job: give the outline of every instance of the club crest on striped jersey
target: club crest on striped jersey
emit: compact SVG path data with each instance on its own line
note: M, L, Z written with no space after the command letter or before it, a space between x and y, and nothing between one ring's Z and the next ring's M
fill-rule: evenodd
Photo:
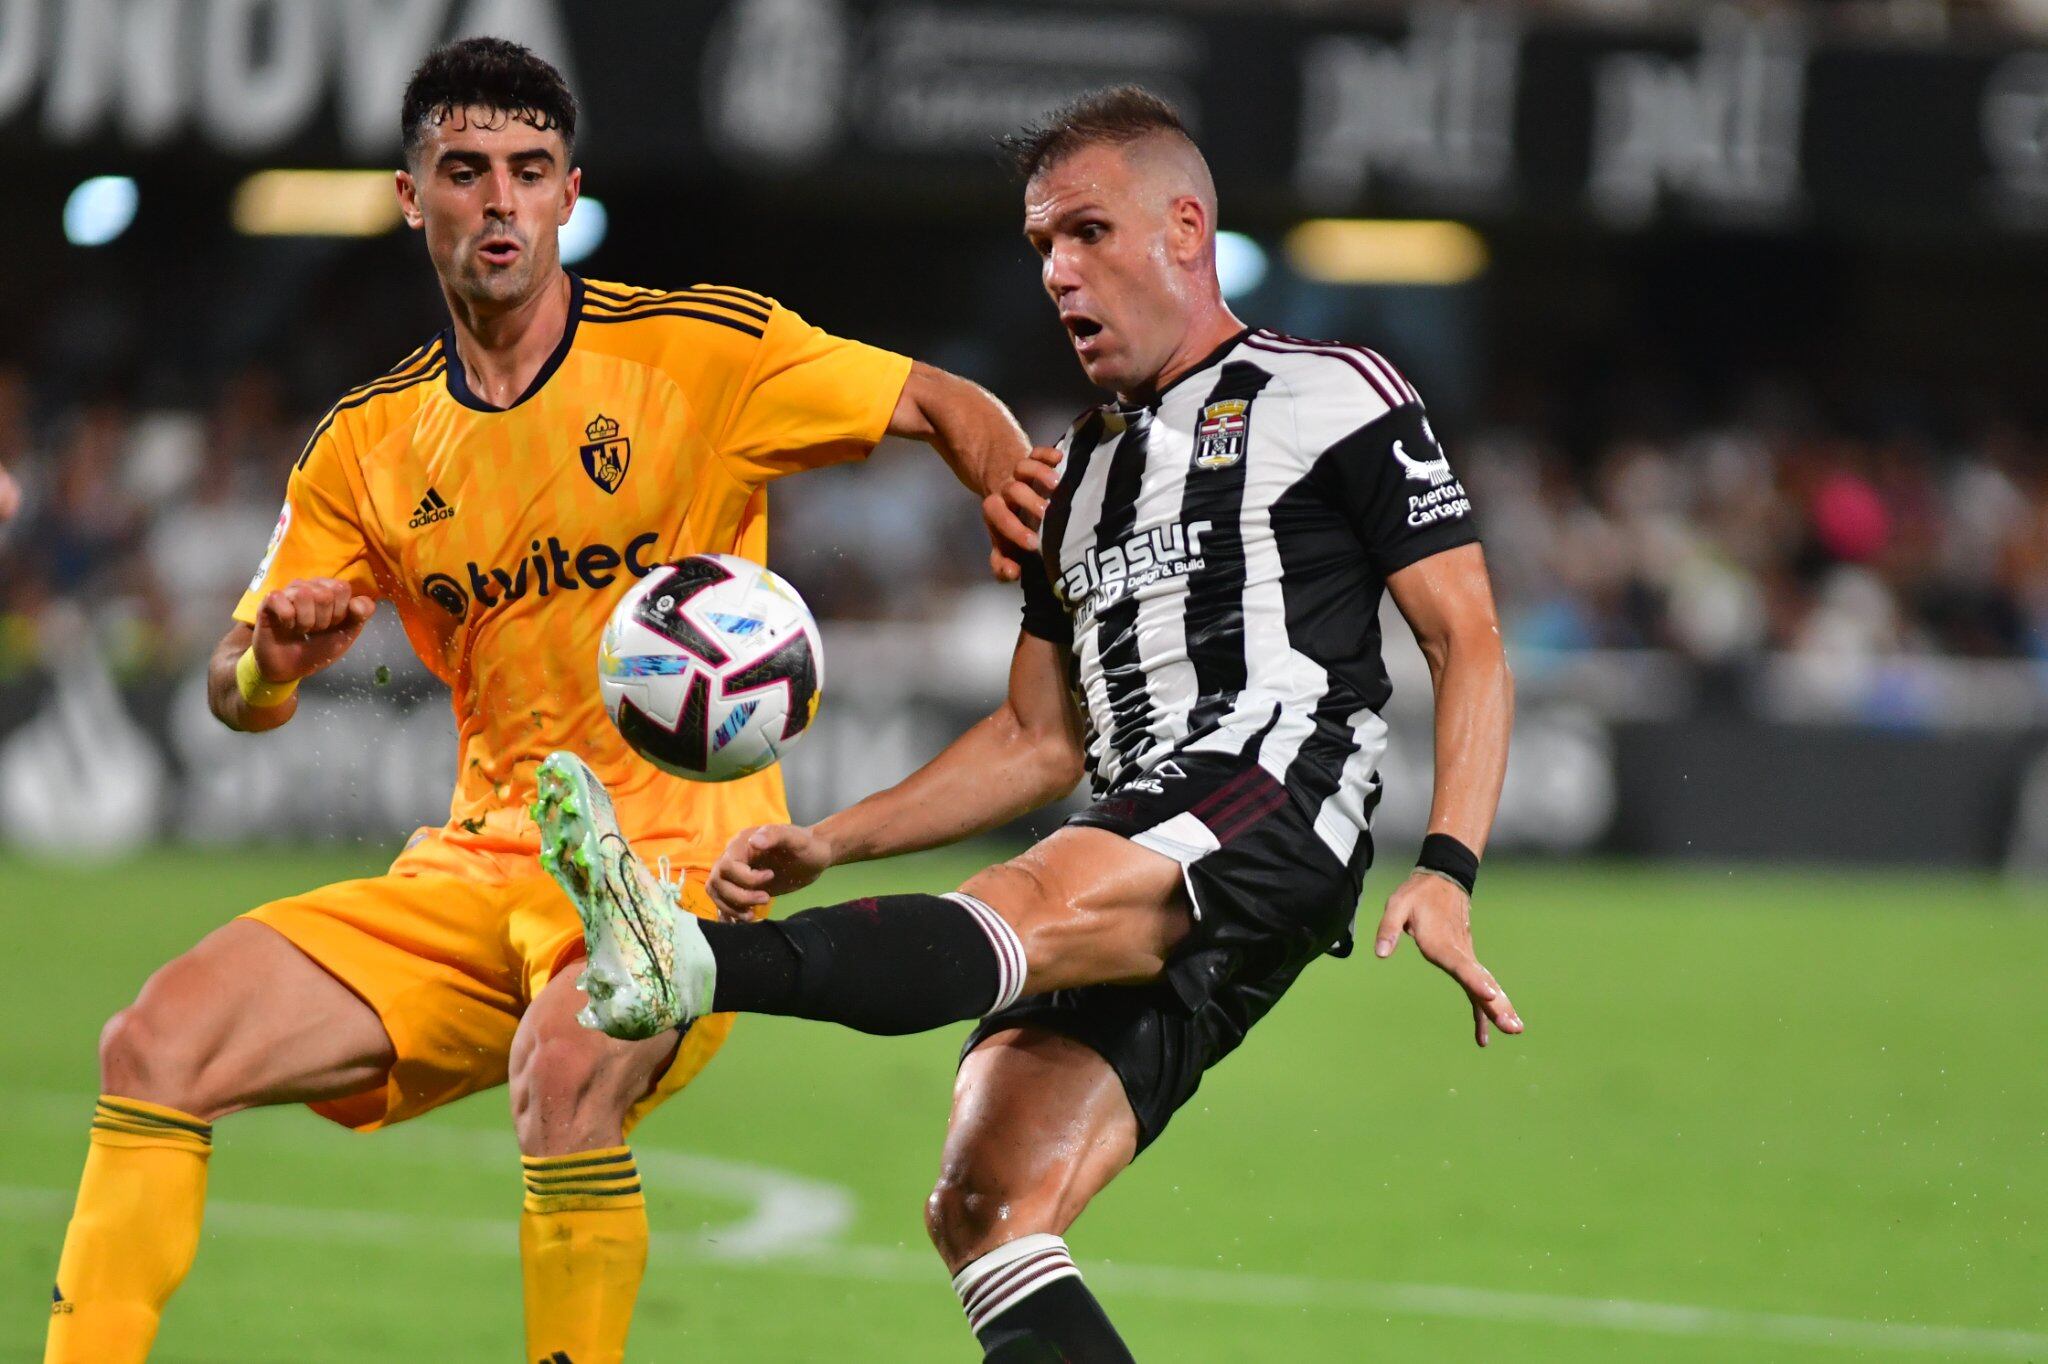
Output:
M630 463L630 439L622 435L619 422L600 413L584 430L590 442L580 446L580 455L585 472L595 484L608 494L616 493L626 476Z
M1226 399L1209 403L1202 409L1193 447L1192 464L1195 469L1218 470L1233 466L1243 458L1247 443L1249 399Z

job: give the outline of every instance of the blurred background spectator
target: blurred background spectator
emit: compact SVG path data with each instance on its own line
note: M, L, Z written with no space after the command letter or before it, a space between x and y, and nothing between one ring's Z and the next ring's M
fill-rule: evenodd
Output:
M1455 465L1478 499L1508 635L1518 648L1551 651L1666 649L1701 667L1734 667L1776 651L2023 659L2048 658L2048 437L2000 413L1947 437L1931 426L1900 426L1875 433L1825 421L1793 375L1758 383L1758 398L1732 421L1682 420L1656 433L1617 434L1576 455L1559 429L1441 418ZM320 410L288 407L277 372L255 362L222 382L206 410L138 409L115 397L39 405L21 369L0 370L0 462L22 482L20 511L0 542L0 609L22 630L54 602L68 599L120 620L157 665L175 669L211 647L266 543L288 468ZM975 504L918 451L887 448L868 464L788 480L775 487L774 552L824 617L925 620L950 596L982 583ZM1009 394L1047 441L1063 424L1050 404Z

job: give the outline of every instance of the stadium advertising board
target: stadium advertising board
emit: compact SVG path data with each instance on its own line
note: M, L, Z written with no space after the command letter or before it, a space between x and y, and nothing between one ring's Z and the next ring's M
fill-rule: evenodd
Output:
M237 735L208 712L203 669L123 688L88 636L52 643L42 670L0 682L0 845L67 853L111 853L164 840L204 844L282 839L341 840L395 848L417 826L443 823L455 774L455 733L445 693L419 669L393 620L379 616L352 652L307 686L318 698L279 736ZM905 776L984 714L1001 689L1005 654L954 627L834 623L832 684L817 727L787 759L792 805L798 818L817 819ZM1614 819L1616 782L1608 723L1585 707L1539 696L1525 699L1493 843L1512 850L1569 854L1601 846ZM1386 799L1375 816L1378 836L1404 849L1419 841L1429 810L1431 743L1426 680L1405 668L1385 770ZM1046 827L1084 803L1077 799L1033 818ZM1005 610L987 637L1004 636L1011 627Z
M737 0L679 8L638 0L594 6L551 0L369 0L323 5L186 0L7 0L0 4L0 145L115 163L173 151L258 164L386 164L397 150L390 112L409 69L434 41L474 31L517 37L566 66L587 104L587 161L613 175L695 167L850 191L882 185L908 190L988 166L991 140L1078 89L1136 79L1177 100L1197 126L1230 194L1275 212L1542 215L1630 230L1666 218L1786 230L1808 222L2034 230L2048 223L2048 53L2017 49L1868 45L1793 12L1720 8L1679 29L1589 28L1500 6L1429 3L1348 24L1206 10L1061 4L957 5L876 0ZM989 211L1008 202L988 175Z
M1668 706L1641 703L1652 674L1618 672L1603 685L1594 674L1613 661L1589 657L1563 675L1547 676L1545 661L1524 657L1515 740L1492 845L1513 853L1572 854L1598 850L1655 856L2020 866L2048 866L2048 730L1994 724L1915 733L1837 720L1705 715L1669 685L1649 688L1674 698ZM445 696L411 660L392 622L378 618L360 647L309 686L321 702L300 716L288 738L235 735L207 713L204 673L121 688L85 638L58 643L42 674L0 684L0 844L65 853L110 853L162 840L203 843L320 838L395 847L415 826L443 822L454 774L454 731ZM834 625L834 683L820 726L788 759L792 805L799 819L822 817L905 775L985 712L1002 679L959 660L1003 656L941 627ZM1375 835L1390 858L1419 842L1428 814L1432 766L1428 688L1418 660L1390 650L1396 685ZM1044 824L1078 808L1071 802L1034 818Z

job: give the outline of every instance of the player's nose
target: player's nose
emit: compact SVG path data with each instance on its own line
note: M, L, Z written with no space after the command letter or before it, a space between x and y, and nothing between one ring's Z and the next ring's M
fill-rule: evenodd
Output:
M1081 286L1080 271L1071 253L1056 248L1046 256L1043 274L1045 287L1055 301L1060 301L1068 294Z
M508 220L512 217L514 210L514 178L510 169L501 167L493 170L487 180L487 192L484 208L487 215Z

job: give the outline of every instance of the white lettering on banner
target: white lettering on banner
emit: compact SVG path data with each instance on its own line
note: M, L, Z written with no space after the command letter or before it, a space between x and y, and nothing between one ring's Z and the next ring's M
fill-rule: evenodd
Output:
M883 10L873 28L875 61L863 70L860 128L879 145L914 151L983 149L992 137L1007 133L1082 92L1115 81L1137 81L1175 104L1193 127L1199 128L1200 107L1190 80L1205 53L1200 29L1171 17L1128 14L1039 14L921 4Z
M1328 35L1308 43L1302 57L1303 96L1295 184L1307 203L1332 211L1351 207L1378 173L1451 199L1480 199L1505 190L1510 182L1515 98L1519 61L1519 26L1506 9L1434 3L1417 6L1406 42L1396 43L1349 35Z
M308 132L334 84L343 140L353 154L370 159L394 151L400 141L394 114L409 72L438 40L483 32L528 44L575 81L557 0L473 0L459 7L451 0L0 0L0 121L25 107L46 72L42 124L54 140L73 144L112 132L138 147L158 144L193 128L223 149L252 155L288 144Z
M384 840L393 851L413 827L445 822L456 768L457 740L448 705L434 698L407 706L376 695L321 692L273 742L254 744L222 727L207 708L203 674L182 685L166 717L168 744L184 774L174 800L167 802L167 835L202 843L245 839L251 836L339 839L353 836Z
M343 141L353 154L368 157L390 148L394 139L395 112L400 106L407 81L424 53L432 48L444 22L447 0L344 0L340 6L343 68L337 112Z
M733 157L788 166L809 163L827 152L839 136L850 62L851 36L848 17L838 0L741 0L721 19L706 48L703 86L707 127L713 139Z
M302 127L320 98L323 82L323 11L315 0L212 0L207 9L203 50L202 108L206 130L215 143L234 152L258 152L276 141L276 129ZM259 42L258 25L269 27L269 42Z
M446 35L451 39L472 36L495 36L519 42L558 68L572 91L580 88L558 0L469 0Z
M1618 799L1615 755L1606 723L1568 706L1526 706L1518 716L1489 848L1525 848L1559 853L1584 851L1596 845L1613 825ZM1375 836L1385 847L1419 840L1427 828L1433 788L1433 733L1426 719L1398 719L1380 766L1384 795L1373 819Z
M188 114L191 90L184 68L187 43L181 39L188 26L184 0L72 0L58 7L58 22L49 29L56 46L44 114L47 131L61 140L79 140L93 132L111 113L118 112L120 134L137 145L154 145L173 135Z
M1979 116L1984 150L1995 172L1989 195L1996 210L2019 226L2034 226L2048 219L2048 53L2027 52L2006 59L1993 70L1986 82Z
M721 18L705 50L702 79L712 143L730 161L751 167L765 160L789 170L820 163L848 138L897 151L983 153L994 139L1085 90L1121 80L1138 81L1176 103L1191 126L1200 126L1194 81L1205 51L1200 27L1177 18L1132 14L1048 14L974 6L911 4L887 5L866 20L834 0L736 0Z
M123 703L102 650L89 631L80 628L44 643L44 664L64 685L53 689L34 716L0 740L0 829L8 840L47 851L72 854L116 855L154 835L169 774L159 746L136 722Z
M1746 221L1769 221L1789 216L1799 204L1800 146L1807 52L1798 17L1779 12L1754 15L1726 8L1710 11L1702 22L1699 52L1689 60L1632 51L1605 57L1595 65L1595 139L1589 194L1596 211L1616 225L1635 226L1650 220L1667 190L1721 216Z
M39 72L41 0L0 0L0 123L12 118L26 102Z

